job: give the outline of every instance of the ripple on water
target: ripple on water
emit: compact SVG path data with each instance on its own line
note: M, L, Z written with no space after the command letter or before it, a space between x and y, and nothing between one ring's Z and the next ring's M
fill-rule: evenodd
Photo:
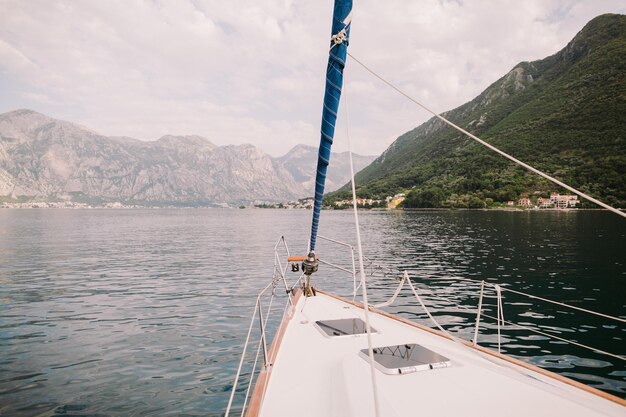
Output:
M4 210L0 211L0 297L3 309L0 318L0 414L13 416L196 415L220 416L226 406L256 296L272 276L274 243L285 232L292 253L304 252L311 212L264 210ZM366 255L381 264L409 271L420 292L441 323L464 339L473 337L479 285L459 282L451 277L467 277L510 285L517 289L614 314L623 313L618 281L626 272L619 249L626 231L603 213L584 213L556 218L552 214L515 216L510 213L441 211L408 213L362 213L361 222ZM565 344L506 325L501 330L505 351L611 392L624 394L626 374L622 365ZM505 318L548 333L580 337L584 342L612 352L622 346L623 332L619 326L505 294ZM354 231L351 213L325 212L320 234L354 243ZM495 295L487 292L478 342L486 346L497 346L495 315ZM350 275L322 269L316 284L347 296L353 287ZM428 326L432 324L405 291L389 310ZM371 279L372 300L384 302L398 285L397 277L380 274ZM342 249L320 246L325 258L351 269ZM276 329L282 306L276 306L268 328ZM558 242L551 239L537 241L537 236L559 236ZM602 232L602 241L590 237L591 232ZM238 387L237 398L243 401L244 385ZM251 379L251 368L245 368L244 379Z

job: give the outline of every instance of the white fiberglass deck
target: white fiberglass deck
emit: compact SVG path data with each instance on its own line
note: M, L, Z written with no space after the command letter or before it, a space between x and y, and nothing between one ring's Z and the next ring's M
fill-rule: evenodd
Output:
M400 375L387 375L376 369L381 416L499 416L515 417L566 416L571 417L626 416L626 407L553 378L475 350L443 337L374 312L370 317L371 324L377 331L372 337L374 347L380 346L416 343L450 359L451 367L421 371ZM367 348L367 335L327 337L314 325L315 321L344 318L364 318L363 309L319 292L316 297L299 297L291 319L284 318L285 329L273 366L268 374L261 374L255 394L261 401L259 410L250 409L248 414L267 417L290 416L374 416L374 411L369 363L359 356L359 351ZM259 383L265 376L269 377L264 396Z

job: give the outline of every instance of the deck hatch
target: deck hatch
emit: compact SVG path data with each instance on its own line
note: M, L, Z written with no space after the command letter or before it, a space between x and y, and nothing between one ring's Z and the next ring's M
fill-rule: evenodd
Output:
M316 325L323 334L328 337L334 337L352 335L366 334L366 325L364 321L359 318L348 318L346 319L324 320L314 322ZM374 328L370 327L371 333L377 333Z
M450 366L450 360L447 358L420 345L414 344L408 344L377 347L373 349L375 364L380 371L387 374L403 374L432 369L442 368ZM367 348L360 351L360 356L367 361L369 361L368 352Z

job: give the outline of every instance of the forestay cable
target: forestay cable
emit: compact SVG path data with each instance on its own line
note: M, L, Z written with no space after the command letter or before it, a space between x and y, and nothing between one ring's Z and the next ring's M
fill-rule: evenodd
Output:
M379 408L378 393L376 381L376 375L370 323L369 318L369 308L366 280L363 259L363 254L361 242L359 222L358 216L355 180L349 127L348 94L348 89L344 86L345 105L346 113L346 128L348 149L352 192L353 206L355 221L357 248L359 257L360 279L360 285L362 289L364 314L365 318L368 347L368 355L369 359L373 394L375 414L376 417L380 416Z
M572 192L596 204L621 216L626 218L626 213L625 213L582 192L541 171L525 163L497 148L455 124L429 108L406 93L392 83L381 76L362 62L349 52L346 52L348 56L374 76L397 92L436 117L448 125L473 139L488 148L521 166Z

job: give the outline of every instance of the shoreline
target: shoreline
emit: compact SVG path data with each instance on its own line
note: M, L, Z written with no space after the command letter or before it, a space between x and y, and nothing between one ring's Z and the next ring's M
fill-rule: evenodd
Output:
M565 212L588 211L609 211L602 208L555 208L535 209L513 208L497 207L495 208L413 208L393 209L389 211L395 210L402 211L498 211L521 212ZM619 209L617 210L624 211L624 209Z
M387 212L421 212L444 211L494 211L524 213L533 212L566 212L568 213L580 211L608 211L607 209L599 208L573 208L561 209L557 208L535 209L513 208L504 207L490 208L448 208L443 207L439 208L395 208L391 209L385 208L375 208L369 209L359 208L358 211ZM28 207L14 207L0 206L0 210L48 210L52 209L63 210L124 210L149 209L153 210L168 209L214 209L238 210L242 207L198 206L124 206L118 207L96 206L84 206ZM245 209L252 210L298 210L309 211L312 209L306 208L271 208L245 207ZM323 211L336 211L340 212L347 211L351 211L351 209L341 210L324 208ZM617 208L619 211L626 212L626 209Z

